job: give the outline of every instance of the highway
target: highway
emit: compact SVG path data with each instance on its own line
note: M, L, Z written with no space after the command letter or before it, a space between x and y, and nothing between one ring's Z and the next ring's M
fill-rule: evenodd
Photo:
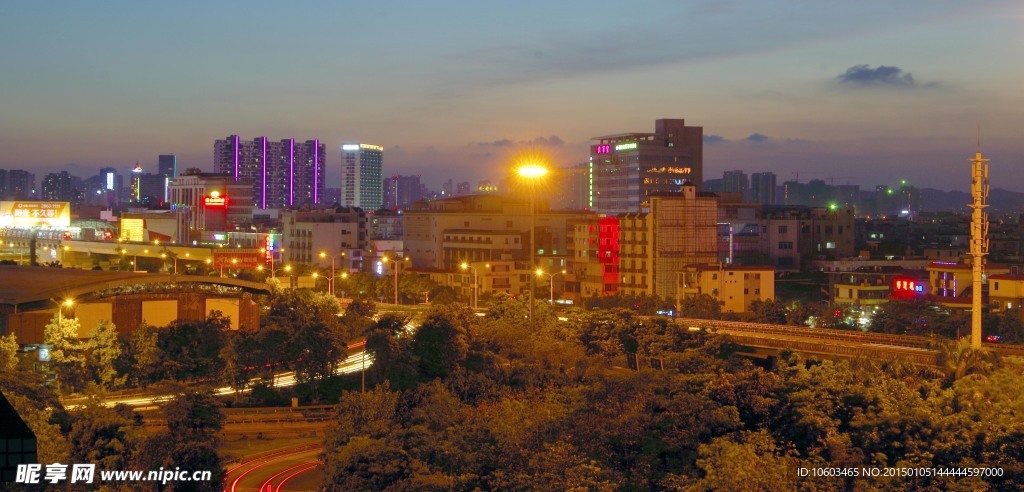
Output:
M149 409L174 398L174 394L156 394L141 392L137 393L100 397L101 404L110 407L121 404L140 410ZM349 345L349 349L360 349L356 352L351 353L339 364L335 371L335 375L357 373L371 366L373 362L372 357L365 350L365 341ZM273 387L280 388L295 386L298 382L294 370L275 374ZM229 386L214 389L214 394L218 396L249 392L250 388L239 390ZM66 409L75 409L82 405L83 398L76 398L64 400ZM264 381L258 377L249 382L252 384Z
M323 446L319 443L278 449L249 458L228 468L224 484L224 492L275 492L316 490L322 479L319 456Z

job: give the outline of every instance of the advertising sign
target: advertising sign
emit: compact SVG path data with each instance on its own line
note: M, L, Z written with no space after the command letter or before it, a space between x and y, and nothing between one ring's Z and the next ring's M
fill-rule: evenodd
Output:
M9 226L29 226L70 227L70 202L15 201L1 201L0 206L0 225Z
M264 263L264 255L257 250L234 250L226 249L223 251L214 251L213 264L214 268L241 269L254 269Z

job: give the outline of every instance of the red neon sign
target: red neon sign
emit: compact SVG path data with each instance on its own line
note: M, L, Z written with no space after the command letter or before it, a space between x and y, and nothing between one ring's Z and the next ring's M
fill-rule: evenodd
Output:
M925 293L925 285L917 279L906 277L896 277L892 279L891 290L891 297L899 299L909 299Z
M599 145L595 146L595 153L598 154L610 154L611 152L611 146L607 144L601 144L603 145Z
M205 196L204 199L204 205L207 207L226 207L228 202L228 198L223 196Z

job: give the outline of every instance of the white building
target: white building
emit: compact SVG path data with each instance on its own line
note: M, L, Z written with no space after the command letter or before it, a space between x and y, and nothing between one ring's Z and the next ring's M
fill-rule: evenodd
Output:
M383 203L383 176L382 172L383 152L383 147L376 145L356 143L341 145L341 168L342 172L341 185L341 205L345 206L362 208L363 210L374 211L382 207Z

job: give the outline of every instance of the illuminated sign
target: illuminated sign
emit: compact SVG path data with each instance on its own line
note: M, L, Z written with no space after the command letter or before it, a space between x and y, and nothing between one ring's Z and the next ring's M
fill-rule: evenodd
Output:
M228 202L228 197L214 196L212 193L211 196L204 197L204 205L207 207L226 207Z
M227 237L226 234L218 233L211 235L211 239L217 241L225 241Z
M891 286L891 298L904 299L912 298L925 293L925 285L917 279L909 277L894 277Z
M35 226L70 227L70 209L69 202L52 202L2 201L0 205L0 225L7 226Z
M109 173L106 173L106 189L109 190L114 190L115 186L114 184L115 174L111 172L107 172Z
M47 344L48 345L42 345L38 350L38 362L51 362L51 345Z
M236 251L227 250L225 251L214 251L213 264L214 268L224 268L253 269L263 264L263 259L262 255L258 250Z
M272 235L268 234L265 238L264 243L265 254L264 261L267 265L272 264L273 260L273 255L275 248L275 243L273 239Z
M647 171L653 173L683 174L691 174L693 168L687 167L662 167L658 168L652 168Z
M138 218L121 218L121 234L126 240L136 242L141 242L145 241L145 223L144 219Z
M383 151L384 149L382 146L366 144L360 144L359 147L363 149L374 150L379 151Z
M618 151L630 150L637 149L638 145L636 142L633 142L629 143L619 144L615 146L615 150Z
M595 146L595 153L598 154L609 154L611 151L611 146L607 144L601 144L603 145L599 145Z
M355 144L344 144L346 145L342 145L342 150L347 151L354 151L359 150L360 146L361 145Z

